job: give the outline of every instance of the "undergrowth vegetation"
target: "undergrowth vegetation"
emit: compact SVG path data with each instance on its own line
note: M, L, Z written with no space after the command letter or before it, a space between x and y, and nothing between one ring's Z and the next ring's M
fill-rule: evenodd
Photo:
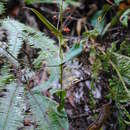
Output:
M63 34L62 26L63 20L63 12L66 7L71 6L80 6L80 2L77 1L67 0L63 2L59 0L57 3L60 11L59 16L59 20L60 26L56 27L49 22L40 12L33 8L24 7L25 9L30 11L34 13L39 19L55 37L55 39L48 36L44 33L19 21L9 17L0 19L0 27L8 32L7 39L4 41L0 41L0 110L0 130L16 130L19 128L23 127L23 124L26 113L26 101L27 103L36 123L34 128L37 130L69 130L69 123L67 115L64 108L65 101L66 95L66 89L63 88L63 79L64 65L75 57L81 55L84 53L88 53L91 64L91 68L92 72L91 77L91 89L94 89L94 84L102 72L108 75L109 92L107 93L106 98L108 100L112 100L115 104L118 114L118 120L119 130L126 130L126 128L130 123L130 116L128 111L127 106L130 100L130 92L128 86L130 86L130 41L126 36L125 40L120 43L120 47L117 46L118 41L113 41L111 45L105 50L101 44L97 42L99 37L102 38L106 36L108 29L119 24L120 23L123 28L128 28L128 17L130 13L130 9L125 9L117 11L117 16L114 17L107 23L105 18L106 14L113 8L109 5L104 5L103 9L96 12L91 18L90 23L93 27L93 29L83 32L81 39L79 40L70 47L68 51L64 51L64 47L66 47L66 38ZM48 78L45 82L33 82L36 81L35 77L37 73L43 66L47 68ZM24 0L27 5L38 3L43 3L54 4L52 0ZM36 53L34 57L32 57L25 51L24 53L23 47L28 46L32 50L36 50ZM6 12L6 1L0 1L0 15ZM52 95L56 95L60 101L56 102L52 97ZM119 6L120 1L115 0L114 6ZM53 87L54 82L59 82L59 86ZM24 62L24 54L28 60L28 63ZM92 103L95 99L92 95ZM43 93L49 93L49 96ZM78 33L79 35L81 30L80 29ZM95 105L93 102L93 108ZM91 44L88 45L89 41Z

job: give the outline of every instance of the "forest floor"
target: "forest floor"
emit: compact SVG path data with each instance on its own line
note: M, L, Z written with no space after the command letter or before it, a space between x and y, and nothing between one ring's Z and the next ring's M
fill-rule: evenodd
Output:
M63 35L66 40L66 44L63 49L66 51L74 44L83 40L86 41L85 45L84 50L81 54L74 58L70 61L64 64L63 77L63 86L67 93L64 106L68 116L70 130L130 130L130 128L128 124L121 128L121 125L124 126L124 124L119 124L119 113L120 109L117 105L115 99L111 97L110 80L115 71L109 65L109 71L105 71L104 67L98 70L97 68L100 68L100 62L96 61L94 56L90 56L90 51L94 51L90 46L92 45L102 51L105 52L114 44L117 51L120 50L120 45L127 39L128 44L130 44L130 23L129 25L130 19L128 19L128 27L126 28L119 22L107 29L106 33L102 36L97 36L96 38L90 37L85 39L82 34L94 28L91 22L95 13L99 11L104 11L106 6L111 6L110 10L106 12L105 17L105 22L99 27L101 30L101 26L107 25L114 17L120 18L117 12L125 9L130 8L130 3L125 2L118 5L114 7L114 1L108 0L102 0L98 1L94 0L79 0L80 6L74 6L70 5L63 10L63 27L62 31ZM13 18L32 27L36 28L44 33L48 36L55 40L57 46L57 39L43 24L30 10L20 7L25 5L13 2L15 3L9 3L7 7L7 12L3 17L8 15ZM40 12L55 26L57 26L58 20L59 10L57 4L47 4L33 4L28 6L36 9ZM39 71L37 76L43 81L47 80L48 76L47 71L44 65ZM33 50L25 45L22 50L29 53L31 59L37 56L36 53L39 50ZM0 29L0 40L6 41L7 37L5 30ZM30 126L30 115L28 120L27 118L24 123L27 129L31 129ZM130 105L129 101L125 105L125 109L129 111ZM53 94L53 98L58 102L60 101L57 96ZM50 96L50 94L47 90L43 95ZM51 86L58 86L60 82L57 82ZM100 15L98 19L100 22ZM96 54L92 52L91 55ZM122 52L125 54L125 50ZM22 54L18 57L23 56ZM129 56L130 54L126 54Z

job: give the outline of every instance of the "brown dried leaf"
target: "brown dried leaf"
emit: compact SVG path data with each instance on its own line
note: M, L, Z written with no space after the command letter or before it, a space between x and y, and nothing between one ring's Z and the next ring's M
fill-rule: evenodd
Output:
M85 26L87 17L84 17L80 19L79 18L77 22L76 29L78 36L80 36L82 27Z

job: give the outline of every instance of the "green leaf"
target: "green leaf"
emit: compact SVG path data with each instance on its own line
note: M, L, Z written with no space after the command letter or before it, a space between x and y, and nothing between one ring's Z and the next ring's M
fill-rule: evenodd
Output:
M130 44L129 40L127 40L123 41L120 45L120 48L119 53L120 53L129 57L130 57Z
M96 39L97 37L98 35L99 37L99 33L97 29L96 28L92 30L90 30L88 31L83 33L83 35L89 37L87 38L91 38Z
M125 125L126 123L129 127L130 126L130 122L125 120L124 119Z
M104 28L101 35L104 36L104 35L107 31L108 29L116 25L117 24L118 24L120 16L122 15L123 11L121 10L122 11L118 11L116 17L115 15L112 19Z
M109 61L112 66L114 70L115 69L116 72L123 86L125 91L128 96L129 98L130 96L130 92L126 85L122 76L119 69L118 68L118 67L115 63L110 60Z
M120 19L120 23L121 22L123 26L127 27L128 25L128 16L130 16L130 9L128 9L121 15Z
M10 84L6 87L7 91L8 92L2 92L6 95L5 96L0 98L0 130L17 130L18 128L23 126L23 124L22 123L24 118L23 113L23 108L25 107L24 104L24 88L19 85L15 83L12 83Z
M2 76L0 76L0 88L2 85L2 87L6 84L10 82L10 80L14 77L10 74Z
M0 54L8 59L9 62L17 67L19 67L19 64L15 57L12 56L14 55L12 55L5 50L6 49L0 48Z
M24 0L27 4L31 4L40 3L54 3L54 1L50 0Z
M66 91L64 90L59 90L55 91L55 93L58 97L59 95L60 101L58 108L57 106L58 111L62 111L64 108L65 103Z
M1 66L0 73L0 87L2 90L5 86L6 85L10 83L10 82L14 80L14 77L10 72L9 66L5 66L5 64L2 68Z
M35 59L34 62L35 67L37 68L42 67L39 65L42 65L43 61L45 61L47 62L47 66L52 65L58 65L58 55L59 57L57 50L59 49L55 44L54 46L54 41L48 37L43 33L37 30L23 24L15 20L9 19L4 19L3 22L3 28L6 28L9 33L13 32L16 37L18 32L19 33L21 42L21 45L18 45L17 43L17 48L21 48L21 47L24 42L22 41L27 41L27 44L31 45L34 48L40 49L38 58ZM51 84L57 80L58 80L59 76L59 66L55 67L49 67L48 70L49 76L50 74L48 81L43 84L41 84L37 87L33 87L36 89L40 90L49 88ZM18 56L20 49L16 49L14 50L18 50L17 53ZM13 51L9 52L16 55L16 52L12 52ZM11 60L12 61L16 64L15 60ZM11 42L13 47L14 45L14 43ZM16 30L15 26L16 28L17 26L17 32ZM14 37L13 35L11 38L11 40L13 36ZM18 36L17 38L19 38ZM11 59L10 57L9 59ZM9 27L11 28L8 28ZM10 49L10 46L9 47Z
M22 30L21 25L20 27L18 23L17 25L17 21L7 19L2 22L2 27L8 31L8 38L9 44L8 42L9 46L9 51L16 59L19 53L23 43L22 34Z
M79 7L80 6L80 2L79 2L76 0L67 0L63 3L67 3L67 4Z
M31 8L28 9L31 9L36 15L43 23L50 31L58 37L61 37L62 36L61 32L59 32L57 28L48 21L42 14L35 9Z
M41 130L63 130L61 129L68 130L69 128L68 121L66 113L64 111L60 112L57 111L57 105L58 105L55 101L51 100L46 97L42 96L42 94L40 93L34 93L32 94L28 93L29 103L30 103L32 112L38 124L38 128L36 129Z
M5 8L3 2L0 2L0 16L3 12L4 14Z
M64 62L68 61L73 58L79 54L83 51L83 47L82 43L78 43L74 44L70 50L68 50L70 51L65 54Z
M123 0L114 0L115 4L117 5L121 4L119 3L125 0Z
M116 53L113 53L116 58L118 68L125 82L129 85L130 85L130 57L128 57L124 55Z
M64 55L63 61L61 64L61 62L58 57L55 56L57 55L53 56L55 55L51 56L48 57L50 57L48 63L50 64L47 64L53 67L49 67L50 71L48 72L50 72L50 76L47 82L43 83L38 86L33 88L34 91L38 91L38 92L42 90L45 90L49 88L51 84L59 79L59 65L65 63L66 62L70 60L81 53L83 51L83 47L82 43L78 43L74 44L70 50L66 53ZM45 52L41 52L41 54L39 56L37 61L34 62L37 63L38 63L38 60L41 62L43 58ZM52 90L50 91L53 91L53 87Z
M99 34L101 33L104 27L104 23L105 23L102 13L103 15L103 11L101 10L98 11L92 16L90 21L93 27L97 30Z

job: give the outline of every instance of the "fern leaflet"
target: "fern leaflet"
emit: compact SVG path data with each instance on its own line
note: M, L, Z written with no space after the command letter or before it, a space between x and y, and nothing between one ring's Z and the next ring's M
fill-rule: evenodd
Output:
M22 87L19 85L15 83L12 83L7 86L7 92L4 92L6 96L0 99L0 130L17 130L18 127L22 126L23 119L24 117L22 114L23 109L24 105L23 98L23 92L24 92Z

